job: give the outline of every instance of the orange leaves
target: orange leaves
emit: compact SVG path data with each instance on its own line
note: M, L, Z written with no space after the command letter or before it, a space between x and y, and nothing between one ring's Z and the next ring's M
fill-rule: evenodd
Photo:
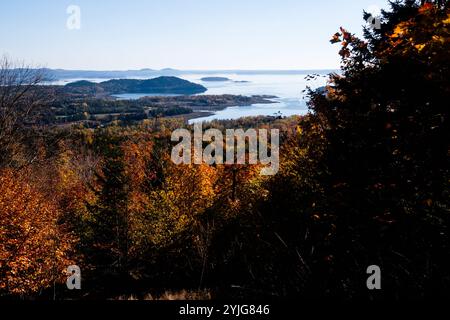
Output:
M434 9L435 8L433 4L428 2L426 3L424 3L419 9L419 13L426 13Z
M391 36L390 37L394 39L403 37L403 36L407 34L409 25L410 25L409 22L401 22L395 27L393 32Z
M439 13L438 9L432 3L426 3L419 8L417 15L406 21L402 21L394 27L392 32L389 36L390 41L388 42L389 46L381 54L387 56L394 54L401 56L406 56L410 55L419 59L423 59L423 63L428 63L432 59L446 59L446 57L440 57L436 56L437 52L448 51L446 47L450 37L448 29L446 26L450 21L450 14L448 9L446 13Z
M333 44L337 43L341 41L341 35L338 31L337 33L335 33L330 41Z
M448 25L446 24L450 24L450 13L448 13L446 19L442 20L442 23Z
M67 258L67 253L73 240L70 235L63 233L58 222L60 212L56 204L38 191L31 185L24 180L24 174L5 170L0 173L0 288L7 289L9 294L27 294L36 292L49 286L56 280L62 280L63 270L70 263Z
M124 156L125 172L130 179L131 184L134 186L138 186L143 183L147 179L151 179L155 176L153 173L148 171L148 163L151 159L151 154L153 146L151 142L143 140L136 142L128 141L122 144L121 148Z
M413 46L420 52L424 49L426 45L424 44L417 44Z

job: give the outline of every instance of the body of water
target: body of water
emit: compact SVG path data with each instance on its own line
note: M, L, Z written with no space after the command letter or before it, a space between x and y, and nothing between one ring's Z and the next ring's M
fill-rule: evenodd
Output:
M299 115L305 114L307 110L305 95L303 91L308 86L315 88L322 86L326 84L326 78L322 77L308 82L305 78L308 74L304 74L283 75L269 74L265 75L261 74L256 75L228 74L216 74L211 76L218 77L226 77L232 80L224 82L209 82L201 81L202 76L196 75L184 75L184 79L201 84L209 90L203 94L216 95L228 94L249 96L254 95L266 95L277 96L277 99L271 99L276 103L270 104L257 104L250 106L244 106L230 107L217 112L211 116L191 120L192 123L217 119L235 119L248 116L265 116L280 115L284 116Z

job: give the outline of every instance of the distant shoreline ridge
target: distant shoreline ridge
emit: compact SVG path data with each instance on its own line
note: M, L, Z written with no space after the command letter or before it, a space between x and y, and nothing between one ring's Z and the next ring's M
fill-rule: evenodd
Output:
M75 70L61 69L39 68L34 70L43 72L48 80L59 80L80 78L89 79L95 78L102 79L109 79L118 78L120 79L134 77L144 78L146 77L169 76L194 75L209 75L213 76L218 75L295 75L310 74L314 73L319 74L326 74L340 71L337 69L315 69L293 70L183 70L169 69L155 70L151 69L129 70Z

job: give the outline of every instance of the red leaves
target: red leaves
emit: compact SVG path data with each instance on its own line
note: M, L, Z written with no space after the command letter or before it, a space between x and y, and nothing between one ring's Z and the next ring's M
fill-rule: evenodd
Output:
M346 47L342 48L339 52L339 56L340 55L344 58L349 58L351 55L350 50L347 48Z
M340 29L344 40L347 41L351 41L352 37L352 35L345 29L341 27Z
M339 51L339 55L344 59L347 59L351 57L352 52L350 48L353 48L354 51L360 51L367 50L367 43L361 40L352 34L342 27L341 27L339 32L335 33L330 41L333 44L340 42L342 47L343 48Z
M428 2L424 4L419 8L419 13L426 13L426 12L431 10L435 8L433 4Z
M342 36L342 41L347 42L348 42L352 41L354 37L345 29L341 27L340 30L340 32L335 33L330 41L332 44L336 43L341 42L341 38Z

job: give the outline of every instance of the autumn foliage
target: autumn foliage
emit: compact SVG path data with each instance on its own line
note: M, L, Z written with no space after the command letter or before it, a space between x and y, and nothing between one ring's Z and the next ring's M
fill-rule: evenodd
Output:
M383 11L380 29L366 29L362 40L343 27L333 35L331 42L341 46L342 71L330 76L326 90L309 91L310 112L307 116L281 119L260 117L210 123L213 128L277 128L281 130L280 171L275 177L262 177L258 165L176 165L171 162L171 132L181 127L193 128L175 119L158 119L134 125L122 125L119 121L104 128L42 128L35 132L24 124L18 133L30 130L37 135L32 139L8 139L8 147L0 145L0 152L9 152L0 166L0 297L107 299L129 294L142 297L151 292L208 290L214 298L300 298L375 299L422 298L445 295L450 289L449 140L449 28L450 14L447 1L408 1L392 2L390 11ZM80 265L83 275L83 293L69 293L65 288L65 269L72 264ZM383 269L383 292L367 291L366 268L374 263Z
M0 176L0 290L7 293L24 295L36 293L43 289L65 279L66 269L70 264L70 259L68 254L74 239L60 223L61 211L57 203L41 192L34 186L27 182L26 176L22 173L17 174L11 170L2 170Z

